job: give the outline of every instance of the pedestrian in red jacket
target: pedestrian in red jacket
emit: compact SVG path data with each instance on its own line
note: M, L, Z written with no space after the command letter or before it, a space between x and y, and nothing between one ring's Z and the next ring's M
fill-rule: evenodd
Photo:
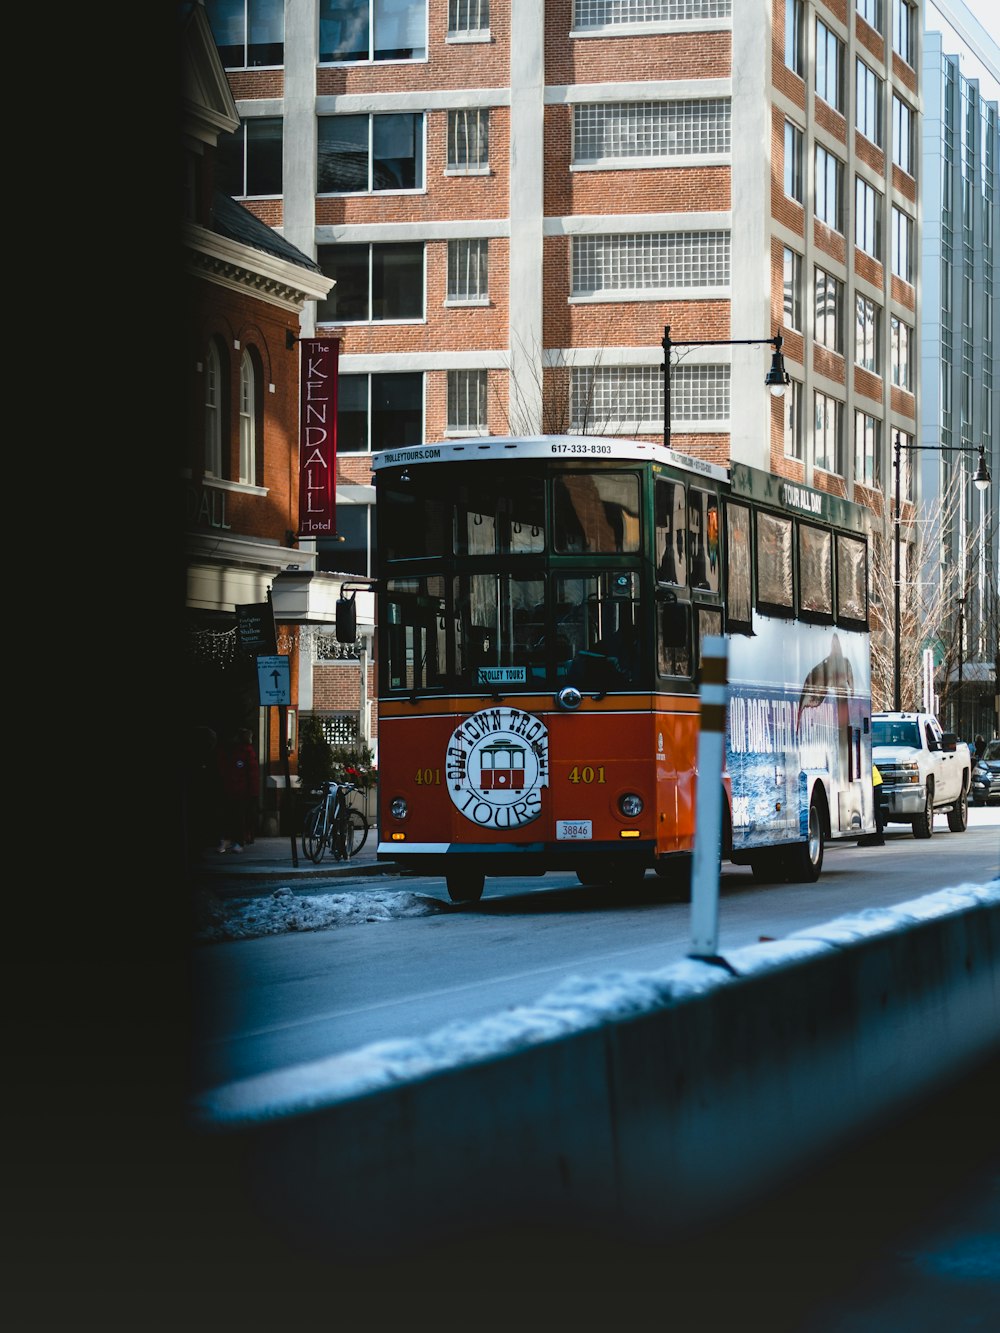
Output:
M222 808L222 826L218 852L241 853L244 845L253 843L259 792L259 767L250 729L239 729L230 743L219 748L218 760Z

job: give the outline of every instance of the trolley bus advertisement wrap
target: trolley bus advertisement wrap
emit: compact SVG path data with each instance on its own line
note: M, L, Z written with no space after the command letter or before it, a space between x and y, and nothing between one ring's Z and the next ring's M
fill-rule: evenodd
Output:
M727 723L727 765L732 781L733 849L796 839L804 834L809 802L817 780L829 805L831 833L835 836L868 827L872 820L870 711L867 657L856 649L852 634L819 626L797 626L795 636L788 636L781 621L760 619L752 642L733 635L730 641L730 692ZM755 682L753 663L782 663L783 684Z

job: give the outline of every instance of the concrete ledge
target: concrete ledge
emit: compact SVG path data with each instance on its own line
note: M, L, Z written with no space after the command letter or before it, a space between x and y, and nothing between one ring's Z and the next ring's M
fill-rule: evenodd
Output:
M342 1255L385 1255L418 1235L424 1242L524 1225L648 1240L669 1237L713 1221L793 1174L795 1169L905 1110L909 1103L956 1078L1000 1047L1000 880L986 886L964 885L881 912L863 913L727 956L733 972L692 960L649 974L621 974L560 989L530 1009L433 1034L424 1042L382 1043L341 1057L215 1089L193 1105L194 1126L219 1138L216 1147L239 1158L269 1216L305 1244L335 1244ZM583 1001L588 988L601 1002L589 1008Z

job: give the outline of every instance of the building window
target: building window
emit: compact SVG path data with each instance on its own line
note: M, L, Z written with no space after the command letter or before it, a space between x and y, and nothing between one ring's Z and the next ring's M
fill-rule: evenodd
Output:
M427 59L427 0L319 0L319 63L333 63Z
M796 380L792 380L786 388L783 403L784 431L784 453L786 457L802 460L803 455L802 413L801 409L802 401L801 385Z
M880 485L880 474L881 470L879 455L880 429L881 423L872 415L860 411L855 413L855 480L875 489Z
M891 316L891 379L892 383L906 390L912 390L912 371L910 355L911 328L896 316Z
M449 0L448 36L472 33L488 33L490 26L489 0Z
M728 286L730 279L730 234L726 232L697 232L603 234L572 237L572 296L587 297L613 294L616 298L633 293L646 297L669 294L681 289Z
M662 367L603 366L594 368L575 368L571 371L570 394L571 429L578 432L603 433L611 429L627 430L636 433L649 433L662 424L664 411ZM671 381L672 391L677 373L675 369Z
M883 200L882 195L858 175L856 179L855 219L855 243L857 247L879 261L882 256L882 220Z
M447 302L485 304L488 299L488 241L484 238L452 240L448 242L448 255Z
M863 60L859 59L856 62L856 128L877 146L883 147L883 81Z
M893 0L892 7L893 22L892 41L892 49L904 59L908 65L915 68L915 13L914 6L906 0Z
M815 430L814 459L816 467L839 475L843 473L840 442L841 438L841 420L842 404L830 396L817 391L814 395L815 419Z
M804 79L805 66L804 51L804 0L786 0L785 13L784 58L785 66Z
M322 323L341 323L415 320L424 318L424 247L421 241L393 244L341 244L319 247L318 261L324 274L335 279L335 285L317 307L317 322Z
M843 318L844 284L832 275L817 267L815 273L815 342L841 354L843 353Z
M818 18L816 23L815 88L817 95L840 113L844 114L844 45L836 35Z
M206 475L217 478L223 477L222 448L223 428L222 361L217 343L212 339L207 348L204 365L204 447L203 468Z
M258 399L256 375L252 357L249 351L244 349L241 356L239 393L240 403L239 435L240 451L239 482L252 485L256 483L256 456Z
M395 372L382 374L360 375L340 374L338 380L337 452L370 452L386 448L395 448L423 443L423 375L418 372Z
M585 104L574 107L573 165L597 165L640 160L667 160L680 156L729 154L731 100L725 98L662 102Z
M802 260L800 255L789 247L784 247L783 258L783 297L784 323L787 328L802 332Z
M791 122L786 120L784 135L784 194L800 203L804 202L803 179L803 165L804 141L802 131Z
M856 297L855 359L857 365L875 374L881 374L880 354L881 332L881 308L874 302L859 293Z
M882 8L883 0L857 0L856 9L859 16L865 20L871 28L880 33L882 32L883 16Z
M844 165L836 156L818 144L815 151L816 172L815 177L815 217L838 232L843 232L843 185Z
M452 370L447 373L447 430L471 434L487 434L487 372L483 370Z
M206 0L206 10L223 65L228 69L254 68L264 66L281 66L283 62L284 0Z
M447 144L447 171L480 175L488 170L488 136L489 114L487 109L456 109L448 112Z
M234 197L280 196L283 191L282 158L282 119L270 118L246 119L235 133L219 135L216 158L216 181L221 191Z
M891 266L893 273L908 283L913 284L913 220L894 205L892 209L892 243Z
M912 111L907 104L894 94L893 99L893 139L892 150L893 162L910 175L915 175L913 157L913 126Z
M672 21L699 20L732 17L732 0L624 0L575 0L574 7L573 26L575 30L611 27L618 25L659 24Z
M730 413L730 365L696 365L688 366L681 364L671 367L671 417L674 422L728 421Z
M420 113L394 113L318 117L317 147L317 193L322 194L363 193L420 189L424 188L424 116Z
M911 502L914 500L913 478L914 474L912 445L914 437L906 433L896 431L900 444L900 450L898 455L900 490L901 499Z

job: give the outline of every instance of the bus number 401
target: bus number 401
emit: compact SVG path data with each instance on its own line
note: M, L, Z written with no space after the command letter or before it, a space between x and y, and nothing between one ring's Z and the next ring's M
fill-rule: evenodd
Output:
M582 766L574 765L567 776L571 783L589 785L593 783L604 784L606 779L604 766L595 767L588 765Z
M424 769L418 769L415 775L415 784L419 786L428 785L441 785L440 769L422 768Z

